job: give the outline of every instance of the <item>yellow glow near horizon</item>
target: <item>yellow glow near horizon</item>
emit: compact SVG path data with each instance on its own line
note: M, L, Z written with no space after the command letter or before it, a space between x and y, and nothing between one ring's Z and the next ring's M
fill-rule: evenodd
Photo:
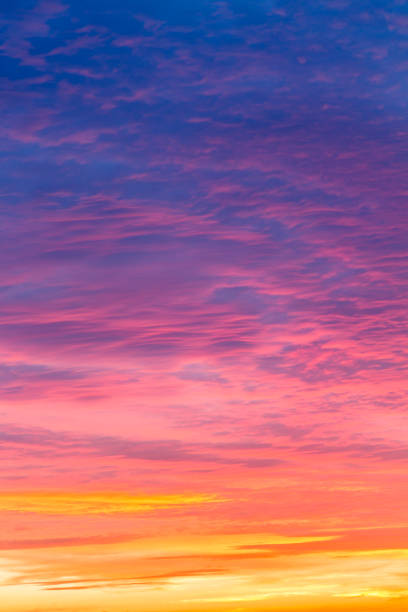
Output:
M222 500L213 495L200 494L156 495L134 495L119 493L86 493L36 492L18 492L16 493L0 493L0 511L45 514L71 515L108 514L142 512L147 512L151 510L210 503L216 503Z
M243 533L234 533L232 534L206 534L200 535L186 534L182 537L171 537L161 536L159 541L155 538L144 538L138 541L138 545L145 549L146 554L151 550L156 555L160 553L172 554L173 556L184 555L210 555L214 558L225 555L232 554L238 558L241 555L266 551L265 547L292 545L329 541L337 539L338 535L318 536L299 535L289 536L277 534ZM117 545L117 548L128 549L134 549L134 542L125 542Z

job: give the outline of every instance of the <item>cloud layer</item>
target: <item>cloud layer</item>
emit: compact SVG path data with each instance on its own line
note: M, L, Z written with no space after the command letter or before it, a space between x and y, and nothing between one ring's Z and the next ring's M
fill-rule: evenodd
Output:
M3 610L120 610L173 611L278 609L303 612L321 607L334 612L347 602L351 610L404 609L407 593L403 581L408 543L404 472L408 451L406 430L408 217L406 8L397 0L268 1L170 2L25 0L5 6L1 18L0 180L0 452L2 460L0 507L2 526L0 583L5 585ZM140 496L153 500L148 512L139 512ZM199 534L213 543L204 554ZM298 538L290 544L277 544L277 538ZM116 511L99 512L105 503Z

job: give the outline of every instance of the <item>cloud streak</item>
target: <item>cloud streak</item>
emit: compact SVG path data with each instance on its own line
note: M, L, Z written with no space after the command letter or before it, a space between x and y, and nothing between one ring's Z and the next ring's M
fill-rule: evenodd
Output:
M14 612L51 609L124 611L132 608L201 611L207 604L226 611L235 592L243 611L259 612L271 607L299 612L320 608L334 612L346 602L357 612L372 604L380 612L403 601L401 550L408 548L403 467L408 454L406 430L407 379L407 110L406 11L401 1L280 1L165 2L24 0L5 6L0 20L2 72L0 79L0 424L2 542L0 578L8 584L3 605ZM331 537L335 532L340 538L279 545L267 538ZM205 555L196 534L219 543ZM243 536L229 550L230 534ZM370 527L371 546L361 533ZM393 551L379 561L377 551ZM147 548L137 556L141 540Z

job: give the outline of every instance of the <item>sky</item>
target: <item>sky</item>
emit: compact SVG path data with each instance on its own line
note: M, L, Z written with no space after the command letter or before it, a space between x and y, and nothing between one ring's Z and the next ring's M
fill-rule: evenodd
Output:
M408 608L407 430L408 194L408 8L402 0L97 0L3 0L0 16L0 611L15 612L396 612Z

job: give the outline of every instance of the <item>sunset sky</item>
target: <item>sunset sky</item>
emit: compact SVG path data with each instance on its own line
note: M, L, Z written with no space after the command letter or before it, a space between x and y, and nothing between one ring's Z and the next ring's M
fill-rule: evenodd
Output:
M14 612L402 612L408 609L408 384L408 7L402 0L2 0L0 16L0 156L0 611Z

